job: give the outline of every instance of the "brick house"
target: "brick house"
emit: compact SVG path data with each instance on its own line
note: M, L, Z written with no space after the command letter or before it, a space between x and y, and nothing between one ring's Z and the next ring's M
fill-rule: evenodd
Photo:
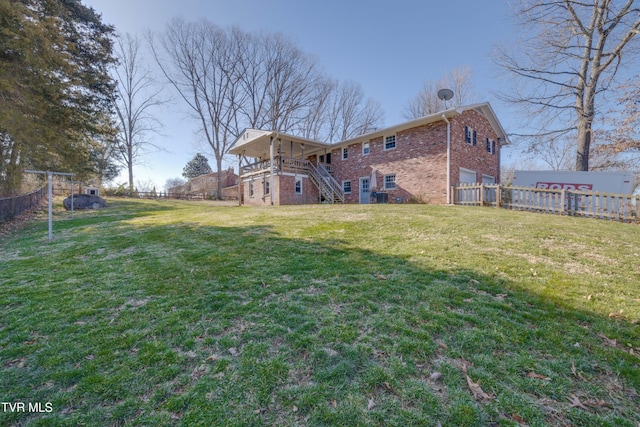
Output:
M498 183L500 174L500 147L509 143L507 136L489 103L483 103L448 110L355 137L345 141L329 144L271 131L247 129L235 140L229 152L238 156L240 175L238 186L244 204L256 206L322 203L418 202L443 204L450 201L450 186L462 182Z
M201 195L207 197L216 196L218 176L217 172L201 175L191 179L187 183L167 189L168 193L190 195ZM222 178L221 182L222 192L221 197L224 199L233 199L237 198L237 190L238 177L232 168L230 168L221 172Z

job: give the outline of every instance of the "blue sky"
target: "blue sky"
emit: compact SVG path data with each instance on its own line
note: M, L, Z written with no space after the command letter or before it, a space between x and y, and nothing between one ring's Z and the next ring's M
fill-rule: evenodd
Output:
M516 124L507 107L498 103L490 93L503 85L491 60L491 53L497 43L506 43L515 38L509 16L509 0L472 0L424 1L408 0L380 1L327 0L321 1L288 0L82 0L101 14L104 22L114 25L119 32L141 35L145 30L162 31L168 21L177 15L189 20L205 18L223 27L236 25L247 31L282 32L299 45L302 50L317 57L319 63L329 76L342 80L352 80L361 84L366 95L380 102L385 112L385 125L390 126L405 121L402 114L407 102L420 90L424 81L436 80L457 67L470 66L478 100L491 102L506 131L513 132ZM134 180L153 180L160 190L168 178L179 177L185 164L200 150L209 155L198 141L197 123L187 117L185 108L176 97L176 101L154 112L164 125L162 135L153 135L153 142L166 150L145 156L145 164L134 168ZM513 156L514 149L507 149L505 159ZM125 182L124 174L117 182Z

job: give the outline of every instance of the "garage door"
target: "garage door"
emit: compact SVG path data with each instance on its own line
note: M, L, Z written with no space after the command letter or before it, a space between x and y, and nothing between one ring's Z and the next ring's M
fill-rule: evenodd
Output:
M460 183L477 183L476 173L475 171L463 168L460 168Z

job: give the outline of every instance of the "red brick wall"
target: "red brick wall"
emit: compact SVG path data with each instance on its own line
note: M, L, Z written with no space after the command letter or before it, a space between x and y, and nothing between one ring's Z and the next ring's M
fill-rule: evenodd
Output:
M342 146L332 150L332 162L334 170L334 176L341 185L343 180L351 180L352 193L346 196L346 203L359 203L361 177L371 176L372 168L376 170L377 191L383 191L385 174L396 174L396 190L387 190L390 203L400 196L404 202L415 201L430 203L446 203L447 186L446 171L446 135L447 127L444 121L439 122L400 131L396 135L396 148L385 151L382 137L370 140L370 154L362 155L362 142L348 145L348 159L342 160ZM497 136L486 119L481 114L474 111L467 111L451 120L451 185L459 183L459 167L476 170L478 182L482 180L482 173L499 179L499 146L493 155L486 151L485 138L489 137L497 142ZM465 125L476 129L477 145L473 146L465 142L464 129Z
M454 185L460 182L460 167L476 171L476 178L477 182L482 182L482 174L493 176L498 183L499 181L499 151L497 134L493 130L488 122L479 112L472 111L466 111L461 115L451 120L452 124L451 129L451 184ZM476 132L476 136L477 145L475 146L465 142L465 126L471 126ZM490 138L496 142L496 150L495 154L488 153L486 149L486 138Z
M360 177L371 176L373 167L376 171L377 191L382 191L384 186L384 175L396 174L396 190L387 190L390 202L401 196L404 202L412 200L430 203L444 203L446 198L446 125L441 122L402 131L396 134L396 148L384 151L383 137L370 140L370 154L362 155L362 143L353 144L348 146L348 159L342 161L342 148L333 150L334 177L340 184L344 180L351 180L352 194L345 199L349 203L359 203L360 187Z
M317 187L311 182L309 178L303 177L302 180L302 194L295 194L295 177L293 176L283 175L279 177L279 185L278 189L279 203L281 205L306 204L313 204L318 203L318 197L319 195Z
M411 201L430 203L446 203L447 187L447 146L447 126L445 121L434 123L400 131L396 135L396 149L384 150L383 137L370 139L370 153L364 156L362 152L362 144L365 140L348 145L348 158L342 161L342 147L334 148L331 152L334 178L342 185L342 181L351 180L352 193L346 195L346 203L359 203L360 187L359 178L364 177L371 177L372 169L376 170L377 191L381 191L384 186L384 175L396 174L396 189L387 190L390 203L400 196L404 202ZM499 148L497 136L483 115L475 111L469 110L451 119L451 185L458 184L460 177L460 167L476 171L476 179L480 183L483 174L499 179ZM296 195L294 191L294 176L275 176L274 205L318 203L318 190L307 177L303 179L303 195ZM254 197L249 197L249 182L243 183L245 204L256 206L270 206L270 196L263 196L264 180L256 178L254 182ZM465 126L471 126L476 132L476 146L465 143ZM486 151L486 137L496 141L496 151L493 155ZM317 155L308 158L315 162Z
M250 181L244 181L242 186L243 188L243 201L245 205L256 206L270 206L270 197L268 194L265 198L264 191L264 179L260 177L256 177L253 181L254 192L253 196L250 196Z
M295 194L295 177L287 175L276 175L274 178L274 205L311 204L318 203L318 191L314 184L307 177L302 177L302 194ZM249 181L243 182L244 204L252 206L270 206L271 202L270 195L264 195L264 177L254 178L254 196L250 197ZM265 179L270 180L270 176L268 174Z

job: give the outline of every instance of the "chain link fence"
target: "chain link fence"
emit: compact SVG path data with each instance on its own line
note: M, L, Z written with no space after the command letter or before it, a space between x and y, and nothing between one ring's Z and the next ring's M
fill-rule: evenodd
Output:
M23 212L39 205L45 197L46 192L44 187L40 188L40 189L28 194L7 198L0 198L0 223L8 221L19 215Z

